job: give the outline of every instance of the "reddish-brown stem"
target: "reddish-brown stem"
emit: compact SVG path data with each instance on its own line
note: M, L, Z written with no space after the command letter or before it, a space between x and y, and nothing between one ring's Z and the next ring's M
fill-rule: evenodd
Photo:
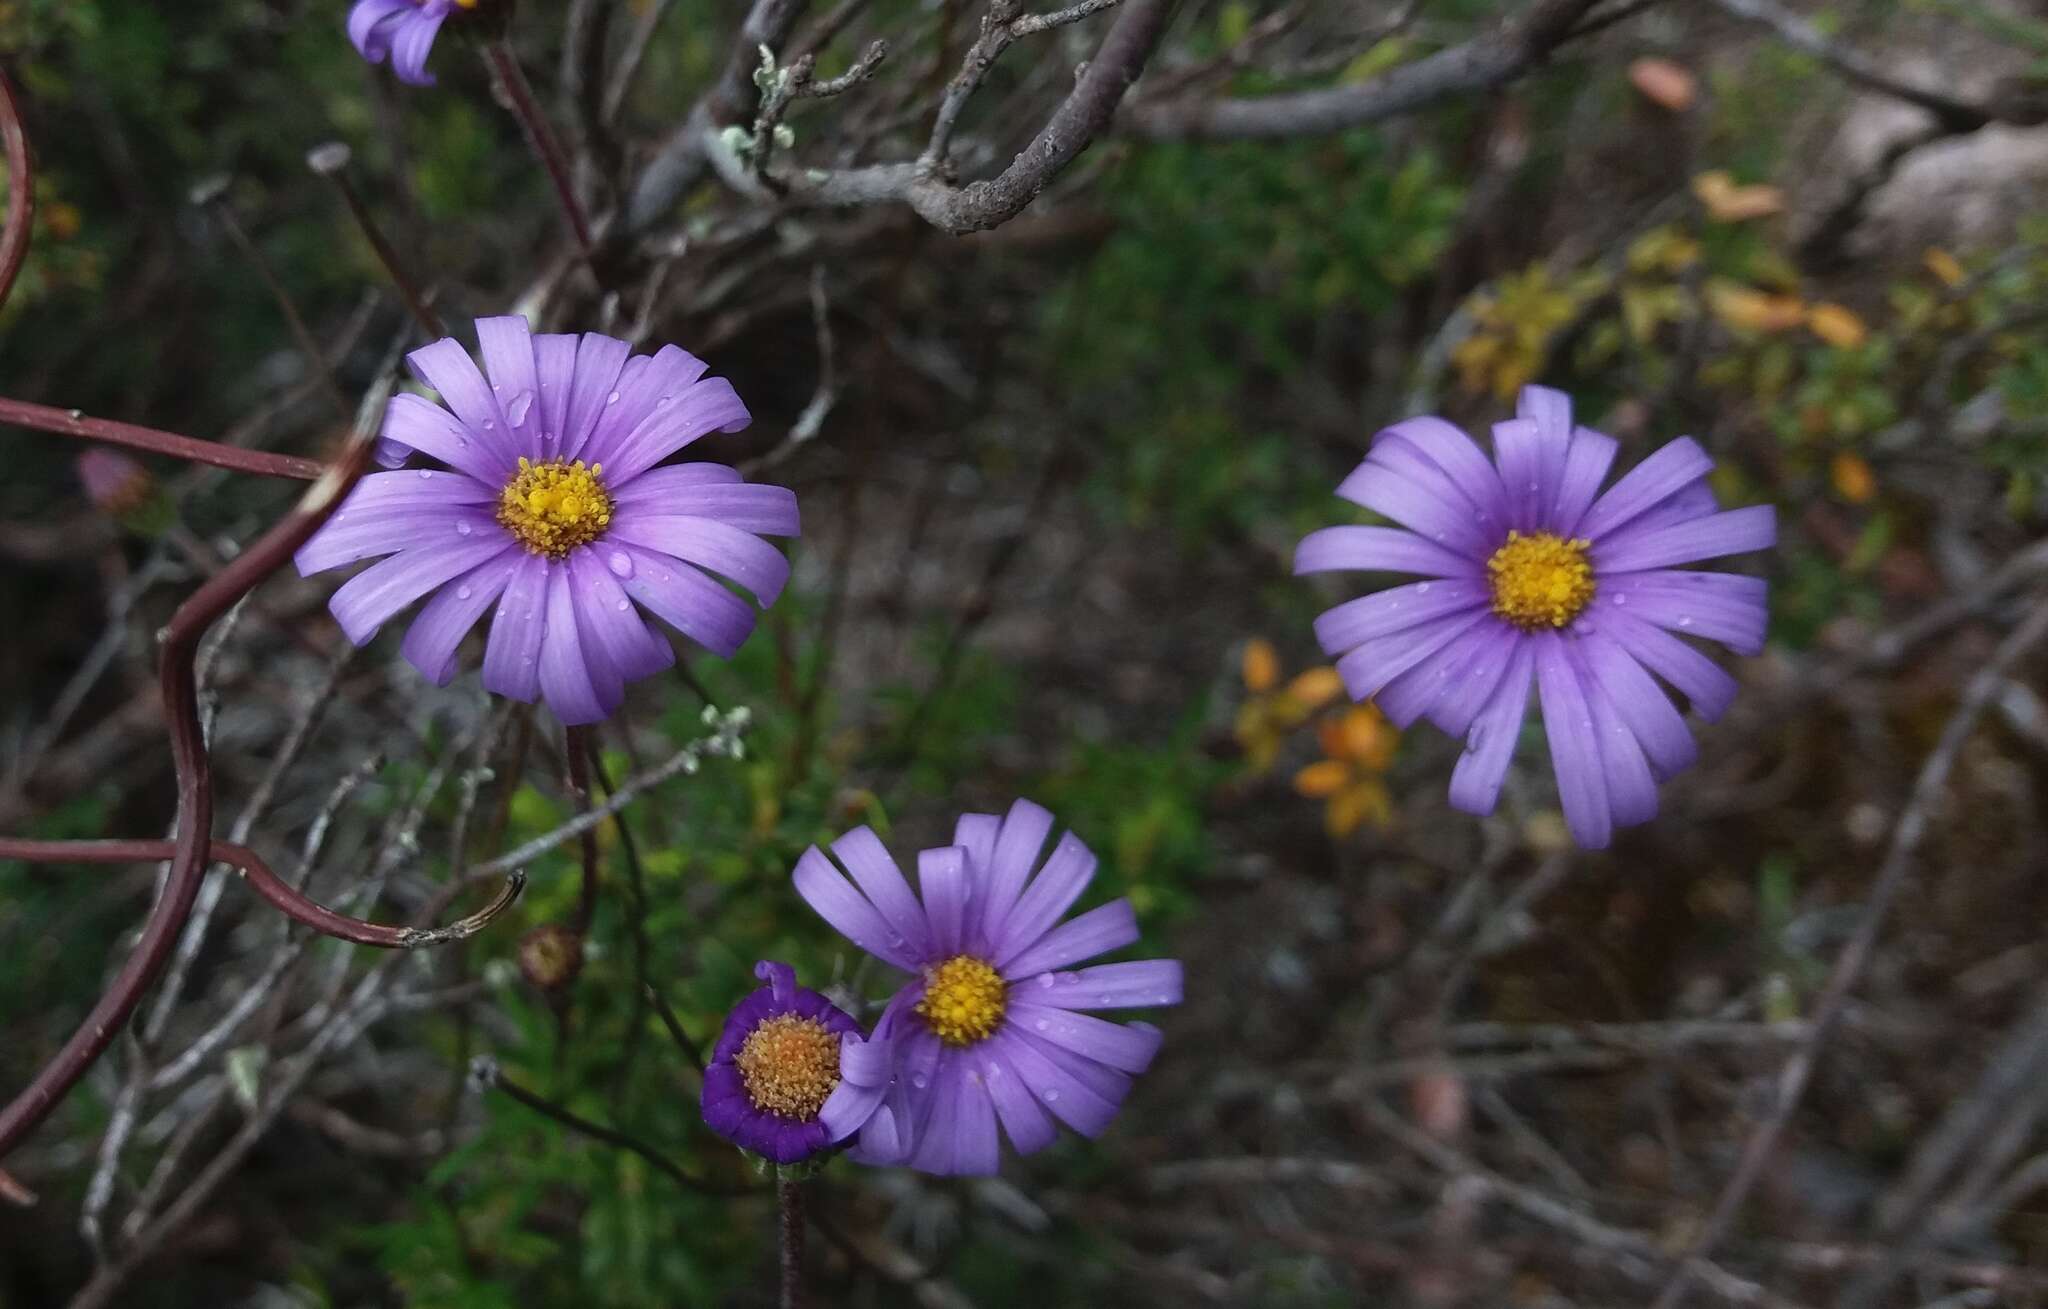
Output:
M779 1226L780 1309L802 1309L805 1303L802 1276L805 1228L803 1197L800 1181L788 1176L780 1176L777 1183Z
M381 948L411 949L465 938L482 929L516 901L525 880L523 870L512 871L498 895L480 911L445 927L388 926L345 916L307 897L272 870L260 856L245 846L215 840L210 846L209 861L236 867L257 894L291 919L325 935L356 944ZM45 863L122 863L162 861L172 856L174 842L162 840L112 840L56 841L0 838L0 858Z
M353 438L339 460L321 473L290 514L199 588L178 608L162 634L160 680L178 787L175 840L163 889L134 950L79 1029L21 1093L0 1112L0 1159L34 1129L115 1040L169 957L186 924L210 860L213 799L210 771L199 715L195 658L202 636L241 599L281 566L329 517L366 466L390 387L387 381L366 401Z
M0 397L0 422L128 448L247 473L309 481L319 478L324 466L314 460L241 448L131 424L86 416L81 412Z
M28 252L34 213L32 161L11 84L0 69L0 139L4 139L9 187L4 232L0 234L0 305L4 305Z
M486 40L484 49L486 60L522 127L533 150L549 175L561 208L582 253L587 257L593 245L587 220L576 197L569 167L558 140L536 100L507 38Z

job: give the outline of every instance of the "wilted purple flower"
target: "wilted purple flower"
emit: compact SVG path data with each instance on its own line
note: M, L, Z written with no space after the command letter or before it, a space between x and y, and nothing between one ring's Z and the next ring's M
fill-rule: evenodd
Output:
M496 605L482 663L485 689L525 702L541 697L564 724L591 723L617 710L625 684L673 665L674 651L641 616L634 603L724 657L734 653L753 628L754 608L702 571L721 572L769 605L787 582L788 560L756 533L795 536L800 525L795 498L785 487L744 483L734 469L712 463L654 464L711 430L737 431L750 416L727 380L704 376L706 364L673 345L629 360L629 343L598 334L532 336L523 317L476 320L488 382L455 339L444 338L410 354L412 369L448 407L408 394L391 400L383 427L386 463L417 450L450 467L376 473L363 478L333 517L295 556L302 575L376 556L391 555L339 587L329 606L351 640L361 646L389 619L425 594L434 593L406 634L401 653L431 681L444 686L455 673L457 646L482 615Z
M1182 999L1182 966L1174 960L1123 962L1057 972L1138 939L1129 901L1117 899L1063 923L1059 920L1092 880L1097 859L1077 837L1065 833L1040 867L1040 855L1054 822L1046 809L1019 799L1005 818L971 813L958 819L954 845L920 853L916 894L879 840L865 826L846 833L831 848L851 882L814 846L800 858L793 879L804 900L855 945L911 974L876 1025L875 1038L896 1046L895 1078L887 1090L890 1133L863 1132L852 1156L869 1163L902 1163L937 1174L993 1174L999 1163L998 1119L1020 1155L1035 1152L1054 1141L1053 1116L1094 1137L1112 1121L1136 1074L1148 1068L1162 1040L1158 1029L1144 1023L1116 1024L1076 1011L1174 1005Z
M117 452L92 446L80 453L75 463L80 482L89 500L103 513L118 518L131 514L149 501L154 491L154 482L148 471L135 460Z
M863 1040L855 1020L817 992L796 986L793 969L787 963L760 961L754 974L768 983L741 1001L728 1017L705 1072L701 1104L706 1123L721 1136L776 1163L794 1163L814 1155L865 1127L879 1139L892 1137L889 1111L881 1106L892 1063L888 1043Z
M425 62L442 24L453 12L475 10L480 0L356 0L347 19L348 36L366 60L374 64L383 62L388 53L395 76L414 85L432 85L435 77L425 71Z
M1669 442L1599 495L1618 446L1613 439L1572 423L1570 397L1548 388L1526 387L1514 419L1494 425L1494 462L1449 422L1431 416L1411 419L1379 432L1365 461L1339 487L1337 493L1402 525L1331 527L1312 533L1298 546L1295 573L1350 569L1416 574L1428 579L1347 601L1317 619L1316 633L1358 701L1371 697L1402 728L1422 716L1467 742L1451 782L1451 803L1471 813L1489 813L1497 801L1533 684L1538 692L1568 825L1582 847L1604 848L1614 826L1643 822L1657 811L1656 783L1691 764L1697 749L1680 713L1650 674L1663 678L1710 721L1733 699L1735 680L1674 633L1714 640L1746 655L1760 651L1766 630L1766 583L1749 577L1671 567L1766 547L1776 542L1775 511L1767 505L1720 511L1705 478L1713 462L1689 437Z

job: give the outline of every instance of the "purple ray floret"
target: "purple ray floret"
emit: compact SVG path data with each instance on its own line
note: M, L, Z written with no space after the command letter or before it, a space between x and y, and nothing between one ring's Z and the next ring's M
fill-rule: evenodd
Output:
M934 1174L990 1174L1000 1163L998 1123L1020 1155L1034 1153L1056 1139L1056 1119L1092 1138L1112 1122L1136 1075L1150 1066L1162 1034L1148 1023L1112 1023L1084 1011L1172 1006L1182 999L1182 966L1168 959L1072 966L1134 942L1139 935L1131 905L1121 898L1067 919L1063 918L1093 878L1097 859L1079 839L1067 833L1045 854L1054 821L1046 809L1019 799L1006 817L972 813L959 818L952 845L922 851L916 892L870 829L856 828L832 844L830 858L813 846L797 862L795 888L816 912L857 946L911 975L875 1026L875 1040L894 1047L894 1073L878 1113L850 1151L862 1163L903 1164Z
M1522 391L1515 418L1495 425L1492 461L1460 430L1438 417L1413 418L1378 433L1365 461L1338 487L1338 494L1392 521L1397 527L1338 526L1311 533L1296 550L1295 573L1341 570L1406 573L1423 579L1341 603L1317 619L1316 633L1357 701L1372 698L1403 729L1422 717L1466 741L1449 789L1453 805L1474 814L1491 813L1498 799L1533 688L1539 699L1566 821L1580 846L1602 849L1616 827L1647 821L1657 809L1656 786L1694 761L1696 744L1660 678L1712 721L1732 700L1735 681L1682 637L1712 640L1744 655L1760 652L1767 627L1766 584L1760 579L1675 566L1774 546L1776 515L1768 505L1721 511L1705 479L1713 463L1690 437L1665 444L1601 493L1618 448L1614 439L1572 423L1570 399L1559 391L1531 386Z
M605 719L622 704L625 684L672 666L674 650L642 615L642 609L720 656L732 656L753 629L755 607L708 575L719 573L770 605L787 582L788 562L762 535L796 536L800 526L795 496L783 487L745 483L731 467L710 463L656 464L710 431L738 431L750 418L728 381L705 376L706 364L675 346L631 359L629 344L600 334L532 336L524 317L477 319L485 377L459 342L445 337L409 355L414 374L440 394L440 404L410 393L393 398L385 417L379 458L390 466L421 455L439 466L396 469L364 476L340 509L294 558L302 575L388 555L338 588L329 606L349 638L361 646L402 609L430 595L405 636L401 652L427 679L444 686L456 673L458 646L479 620L494 608L481 668L485 689L528 703L541 698L566 725Z
M365 59L374 64L389 58L396 77L413 85L432 85L435 79L424 67L440 27L451 14L473 8L477 0L357 0L347 18L348 36Z
M889 1137L888 1112L882 1103L891 1064L889 1045L863 1039L854 1019L817 992L796 985L792 968L786 963L760 961L754 974L768 984L746 996L728 1017L705 1070L701 1106L706 1123L722 1137L775 1163L801 1162L856 1133L879 1115L885 1121L870 1128L878 1139Z

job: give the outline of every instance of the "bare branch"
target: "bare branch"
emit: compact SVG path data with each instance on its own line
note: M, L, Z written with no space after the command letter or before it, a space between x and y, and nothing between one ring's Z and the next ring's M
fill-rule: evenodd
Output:
M1419 109L1458 95L1484 90L1512 81L1540 64L1552 51L1574 35L1578 24L1601 0L1538 0L1496 31L1398 67L1371 81L1268 96L1214 100L1193 98L1135 105L1122 116L1118 128L1129 134L1156 140L1271 138L1320 134L1355 127Z

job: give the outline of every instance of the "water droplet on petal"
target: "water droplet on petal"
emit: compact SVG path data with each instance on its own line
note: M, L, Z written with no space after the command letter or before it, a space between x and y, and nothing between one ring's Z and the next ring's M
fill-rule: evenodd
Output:
M458 520L455 525L455 530L458 535L466 537L472 534L473 528L471 523L466 520Z
M927 1087L929 1083L929 1078L923 1074L915 1074L911 1079L914 1087L921 1090Z
M1626 604L1626 596L1622 594L1616 594L1613 598L1613 603L1618 606Z
M486 431L491 431L495 430L495 420L487 419L482 422L482 429Z
M1427 582L1422 582L1417 585L1417 594L1426 594L1431 590L1432 584Z
M673 403L674 396L666 394L660 397L657 405L658 409L667 407Z
M429 480L432 476L431 471L422 469L418 473L418 477L422 480Z
M1049 988L1054 985L1055 979L1051 972L1047 972L1039 975L1036 979L1037 984L1043 988Z
M614 405L621 399L619 391L611 391L607 397L606 402L607 405Z
M630 555L623 551L613 550L607 557L607 567L615 575L621 578L631 578L634 574L634 563Z
M534 397L531 391L522 391L510 401L506 408L506 415L511 426L516 428L522 426L528 416Z
M1059 1092L1057 1088L1047 1088L1043 1093L1044 1100L1049 1103L1056 1102L1059 1097Z
M456 592L458 599L467 600L471 598L473 594L473 588L469 585L465 584L458 587Z
M629 600L622 598L616 602L616 609L620 612L628 612L631 608L631 604Z
M1681 616L1677 622L1677 627L1684 628L1690 627L1693 621L1690 616Z
M1038 1019L1034 1025L1036 1030L1042 1032L1047 1031L1049 1027L1049 1022L1045 1019Z

